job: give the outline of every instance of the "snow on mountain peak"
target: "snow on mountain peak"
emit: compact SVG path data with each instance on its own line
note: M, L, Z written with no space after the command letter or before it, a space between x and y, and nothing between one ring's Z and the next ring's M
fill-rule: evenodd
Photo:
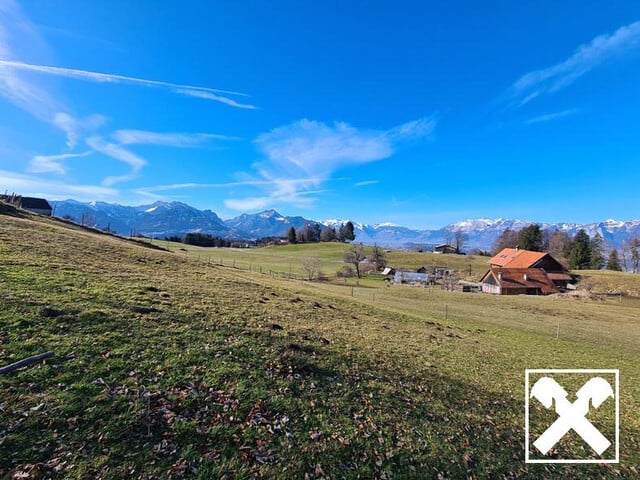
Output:
M623 227L625 224L625 222L614 220L616 219L608 219L603 222L607 227Z
M276 210L272 209L261 212L260 215L259 213L260 218L269 219L267 218L278 217L282 217Z
M73 201L54 201L57 216L68 216L79 221L88 215L98 228L108 227L112 230L124 234L129 234L132 230L149 236L160 237L171 235L181 236L188 232L198 231L230 238L258 238L266 236L286 236L289 226L298 230L317 222L301 217L285 217L273 209L254 214L243 214L238 217L224 221L210 210L203 211L181 202L156 201L152 204L131 207L101 202L84 203ZM353 221L357 242L399 247L411 245L435 245L441 243L455 231L465 232L467 249L480 248L484 250L491 247L496 238L506 229L519 230L535 222L500 218L465 219L433 231L412 229L388 222L377 224L364 224ZM619 246L627 239L640 234L640 220L620 221L611 218L604 221L589 224L536 222L544 229L563 231L572 236L580 229L584 229L591 237L598 233L612 246ZM350 220L330 219L320 223L337 229Z

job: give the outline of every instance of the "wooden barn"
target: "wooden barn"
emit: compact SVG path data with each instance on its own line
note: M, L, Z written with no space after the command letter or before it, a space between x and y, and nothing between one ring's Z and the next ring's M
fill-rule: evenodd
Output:
M441 244L443 245L439 245L434 248L433 253L446 254L454 254L458 253L458 252L455 246L450 245L446 244Z
M489 293L501 295L516 295L520 294L535 295L543 295L559 293L559 289L548 276L544 269L540 268L509 268L493 267L482 278L480 282L484 293Z
M0 195L0 200L18 207L41 215L50 216L52 215L52 207L46 199L33 197L23 197L22 195Z
M489 260L490 268L481 279L482 291L486 293L501 294L548 294L557 293L565 289L574 280L561 263L547 253L510 248L506 248Z

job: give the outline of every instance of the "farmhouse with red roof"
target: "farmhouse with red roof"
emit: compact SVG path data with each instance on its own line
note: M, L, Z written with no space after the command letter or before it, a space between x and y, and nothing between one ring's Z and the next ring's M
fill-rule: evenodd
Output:
M490 268L481 279L483 292L502 295L531 294L536 295L557 293L567 288L567 286L573 279L564 266L548 253L523 250L516 248L505 248L489 260Z

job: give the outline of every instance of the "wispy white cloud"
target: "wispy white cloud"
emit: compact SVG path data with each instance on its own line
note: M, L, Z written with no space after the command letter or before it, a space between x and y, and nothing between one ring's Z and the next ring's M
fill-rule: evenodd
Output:
M326 175L341 165L350 164L366 163L389 157L393 152L391 141L383 132L359 130L343 122L327 125L320 122L304 119L292 124L277 128L256 138L256 145L266 156L272 165L288 172L294 169L300 173Z
M363 181L355 183L354 187L360 187L377 184L380 182L377 180L366 180L368 181Z
M550 121L577 114L580 111L577 109L568 109L566 110L540 115L529 119L524 122L527 124L532 124Z
M148 162L122 146L137 143L187 147L213 140L228 140L232 138L214 134L158 133L135 130L121 130L114 133L115 142L106 141L95 132L106 122L102 115L93 115L83 118L75 115L49 88L45 88L39 76L46 75L100 83L127 84L163 89L181 95L203 98L239 108L256 108L233 100L227 96L247 97L243 93L198 86L180 84L113 74L45 65L24 61L25 58L43 58L40 54L33 54L34 46L39 46L38 53L49 50L37 29L14 0L0 0L0 96L26 112L64 132L68 149L73 150L83 138L87 137L86 142L93 150L130 165L130 172L125 175L111 176L104 179L103 186L109 186L136 178ZM29 172L62 174L66 172L64 160L79 156L85 156L85 153L63 153L59 155L40 155L31 159L28 168Z
M403 141L410 138L426 138L431 136L436 126L436 121L434 117L426 117L404 123L387 131L386 134L392 141Z
M615 32L598 36L587 43L578 47L574 53L564 61L546 68L529 72L518 79L511 87L507 93L507 100L510 107L519 107L544 94L552 94L568 86L581 77L609 60L623 56L637 50L640 45L640 21L618 28Z
M21 75L15 70L0 63L0 95L19 108L28 112L35 117L50 123L53 121L53 112L60 110L62 106L57 102L45 91ZM19 5L12 0L2 0L0 4L0 59L11 59L19 52L24 51L25 46L43 43L32 23L25 17Z
M242 104L218 94L245 96L247 95L243 93L198 86L183 85L170 82L146 79L121 75L105 73L62 67L40 65L11 60L0 60L0 65L6 69L16 69L81 80L102 83L111 83L130 84L148 87L168 89L178 94L207 99L238 108L255 109L254 105Z
M237 101L218 95L207 89L192 87L188 87L184 88L178 88L174 91L179 94L215 101L234 107L244 109L259 109L255 105L237 102Z
M47 179L0 170L0 189L3 193L6 189L10 192L19 192L24 195L30 195L44 197L50 199L61 199L71 197L80 200L112 200L118 198L119 194L118 190L104 186L92 185L74 185L61 181L52 181Z
M265 161L253 165L259 178L270 182L264 196L255 196L242 199L228 199L225 203L228 208L245 207L249 205L260 205L281 203L292 203L298 205L308 205L316 199L309 193L317 191L318 187L330 179L335 172L347 166L360 165L385 159L391 157L399 145L410 140L430 138L437 122L432 117L425 117L385 130L359 129L343 122L337 122L331 125L316 121L305 119L272 130L259 136L255 141L256 146L265 155ZM289 182L293 179L306 179L306 182Z
M27 112L40 120L50 124L64 132L67 138L67 144L68 148L74 148L81 135L98 127L104 122L104 117L96 114L83 119L78 119L71 115L68 108L22 71L11 66L17 62L9 60L19 54L22 48L26 45L39 44L43 43L34 25L29 21L15 2L11 0L5 0L0 3L0 60L0 95L19 108Z
M413 138L424 138L430 136L435 125L435 120L426 118L398 126L386 131L359 129L342 122L337 122L332 125L305 119L275 129L258 137L255 142L257 146L266 156L272 166L290 172L294 169L307 174L318 176L326 175L345 165L363 164L384 159L390 157L398 143Z
M88 151L81 153L71 153L45 156L39 155L33 157L29 165L28 170L31 173L55 173L63 175L66 173L66 169L61 161L73 158L85 157L91 154L93 152Z
M127 164L132 168L129 174L117 176L111 176L104 179L102 183L106 186L111 186L117 183L127 182L136 178L142 169L148 164L146 160L130 151L117 144L106 142L101 136L93 136L86 139L87 145L97 152L101 153L109 157Z
M71 150L75 147L80 137L84 134L92 131L102 126L105 122L105 116L95 114L83 119L78 119L67 113L63 112L57 112L54 117L53 121L56 126L66 133L67 139L67 145Z
M123 145L141 144L152 145L159 145L177 147L190 147L199 145L212 140L236 140L237 137L205 133L165 133L137 130L117 130L111 135L117 142Z
M310 182L319 182L323 179L314 179L305 178L301 179L273 180L248 180L218 183L182 183L158 185L138 189L147 192L161 192L186 189L219 189L253 186L263 187L268 186L280 185L284 183L292 185L308 184Z

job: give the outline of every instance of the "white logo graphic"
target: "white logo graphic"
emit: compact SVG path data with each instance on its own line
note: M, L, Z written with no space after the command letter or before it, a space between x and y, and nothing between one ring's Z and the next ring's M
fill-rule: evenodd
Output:
M618 370L527 370L526 375L527 398L526 407L527 414L526 423L526 462L531 463L535 462L540 463L617 463L619 457L618 446ZM610 399L607 405L615 405L616 417L616 437L615 442L616 456L615 460L607 459L580 459L548 460L544 459L534 460L529 460L529 398L535 399L547 409L554 408L558 418L533 442L533 446L545 456L571 429L575 431L598 455L602 455L613 444L586 418L592 406L597 409ZM576 393L576 399L573 403L569 400L567 391L554 379L549 376L544 376L538 379L529 390L529 373L609 373L615 373L615 393L609 382L600 376L591 377Z

